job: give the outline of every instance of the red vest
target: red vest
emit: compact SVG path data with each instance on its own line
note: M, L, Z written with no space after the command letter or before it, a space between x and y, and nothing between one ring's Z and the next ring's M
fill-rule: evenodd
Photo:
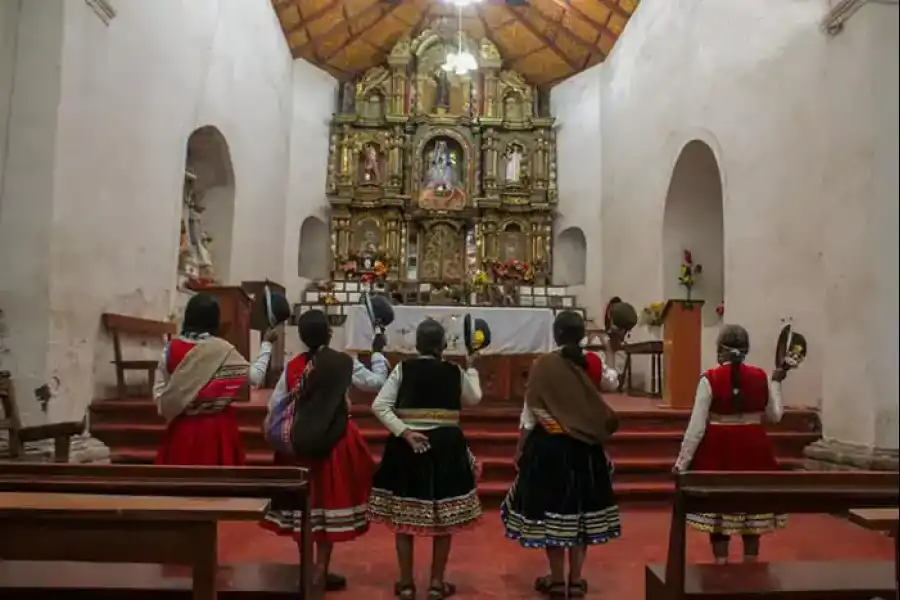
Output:
M586 370L589 377L595 384L599 386L603 378L603 366L602 359L596 354L592 352L585 352L585 357L587 366Z
M710 413L725 415L731 414L763 412L766 408L769 398L768 378L766 372L758 367L743 364L739 366L740 372L738 386L741 402L740 406L736 406L732 399L731 365L722 365L709 370L705 374L712 390L712 400L710 408Z
M206 412L224 409L232 401L238 398L247 381L247 377L213 377L190 404L192 409L202 409L201 412ZM166 369L171 376L190 350L198 343L180 338L174 338L169 343L166 353ZM185 414L190 414L197 410L188 410Z
M306 366L308 359L307 353L302 353L292 358L288 363L285 369L286 373L285 373L287 388L289 392L293 391L298 383L301 376Z

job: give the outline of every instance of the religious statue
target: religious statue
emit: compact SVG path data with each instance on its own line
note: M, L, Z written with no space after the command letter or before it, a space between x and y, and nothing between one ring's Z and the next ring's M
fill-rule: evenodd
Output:
M342 96L341 113L344 114L353 114L355 109L355 85L351 82L345 82L343 86Z
M439 109L450 110L450 83L446 71L441 70L436 77L436 93L435 108Z
M449 191L454 187L456 182L455 171L457 167L457 158L454 152L450 150L445 140L437 140L434 149L431 154L426 183L427 187L441 191Z
M371 227L367 227L361 231L362 237L358 251L362 255L374 255L378 250L378 232Z
M516 145L512 145L507 149L506 156L506 168L505 179L507 183L519 183L521 174L523 156L520 148Z
M381 182L381 177L379 163L379 155L378 148L373 144L369 143L364 146L364 158L363 181L372 184Z
M203 279L211 282L215 280L215 271L212 258L208 246L212 239L202 228L201 217L204 207L197 197L194 188L196 177L192 172L186 171L180 239L179 244L179 273L189 281Z

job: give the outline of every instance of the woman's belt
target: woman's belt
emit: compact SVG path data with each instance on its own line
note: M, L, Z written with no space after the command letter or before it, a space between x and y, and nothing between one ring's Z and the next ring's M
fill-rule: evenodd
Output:
M434 409L417 409L409 408L395 410L397 416L406 423L424 426L457 426L459 423L460 411L456 410Z
M727 415L723 414L709 414L709 424L733 425L750 424L761 424L763 419L763 413L746 413L742 414L731 414Z

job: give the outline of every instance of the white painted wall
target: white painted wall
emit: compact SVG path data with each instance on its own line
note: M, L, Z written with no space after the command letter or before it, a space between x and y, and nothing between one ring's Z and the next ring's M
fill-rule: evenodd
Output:
M215 125L227 139L235 174L235 210L227 283L266 278L295 284L299 218L292 234L284 216L293 213L298 194L288 194L294 107L320 126L297 134L304 139L320 133L332 106L315 108L294 93L333 87L330 77L307 65L295 66L270 3L266 0L116 0L116 17L106 26L84 2L26 2L19 29L18 70L29 76L16 84L9 144L21 157L9 156L2 198L0 233L20 232L1 243L3 281L0 302L16 329L9 333L15 359L10 359L18 387L25 391L55 375L61 380L60 395L45 418L27 401L22 414L28 423L82 418L88 402L113 382L110 348L98 322L104 311L165 319L178 301L175 286L184 161L188 135L202 125ZM319 180L303 183L323 196L327 131L317 147L298 159L301 170L309 159ZM294 250L289 270L285 264L286 237ZM159 347L135 350L156 357ZM4 97L4 72L0 66L0 98ZM8 55L1 41L0 65Z
M807 363L786 382L786 403L822 405L826 438L897 448L897 377L886 378L890 367L896 371L897 258L897 6L867 5L848 24L845 32L831 40L819 28L829 4L825 1L756 0L752 2L721 2L714 0L644 0L602 70L603 287L640 305L663 297L665 277L661 230L665 197L675 162L684 145L696 138L711 146L723 175L726 321L744 324L752 334L752 360L768 368L781 317L791 316L813 345Z
M586 271L583 285L572 286L572 292L576 293L579 304L587 309L590 318L601 318L608 298L602 296L602 268L603 230L600 225L601 199L606 197L602 179L601 158L601 102L602 66L598 65L559 84L551 90L551 110L557 122L557 156L559 195L558 214L555 222L553 270L556 278L569 279L572 258L565 240L560 244L559 235L569 227L580 227L586 239Z

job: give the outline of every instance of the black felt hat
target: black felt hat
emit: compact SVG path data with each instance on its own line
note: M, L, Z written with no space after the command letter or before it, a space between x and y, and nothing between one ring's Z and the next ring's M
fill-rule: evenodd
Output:
M792 325L786 324L782 329L779 335L776 347L775 364L778 369L790 370L797 367L802 363L806 356L808 347L807 342L804 336L793 329Z
M389 299L385 295L377 294L363 293L362 298L362 302L366 309L367 314L374 329L383 329L388 326L393 322L395 317L393 307Z
M487 348L491 343L491 330L487 322L483 319L474 317L469 313L464 317L463 330L464 342L467 349L470 354Z
M605 327L607 331L618 330L624 333L628 333L635 327L638 322L638 315L634 307L629 303L623 301L616 297L608 304L605 322Z
M288 320L291 315L291 307L286 297L281 293L271 291L267 285L265 289L267 318L270 327L274 327Z

